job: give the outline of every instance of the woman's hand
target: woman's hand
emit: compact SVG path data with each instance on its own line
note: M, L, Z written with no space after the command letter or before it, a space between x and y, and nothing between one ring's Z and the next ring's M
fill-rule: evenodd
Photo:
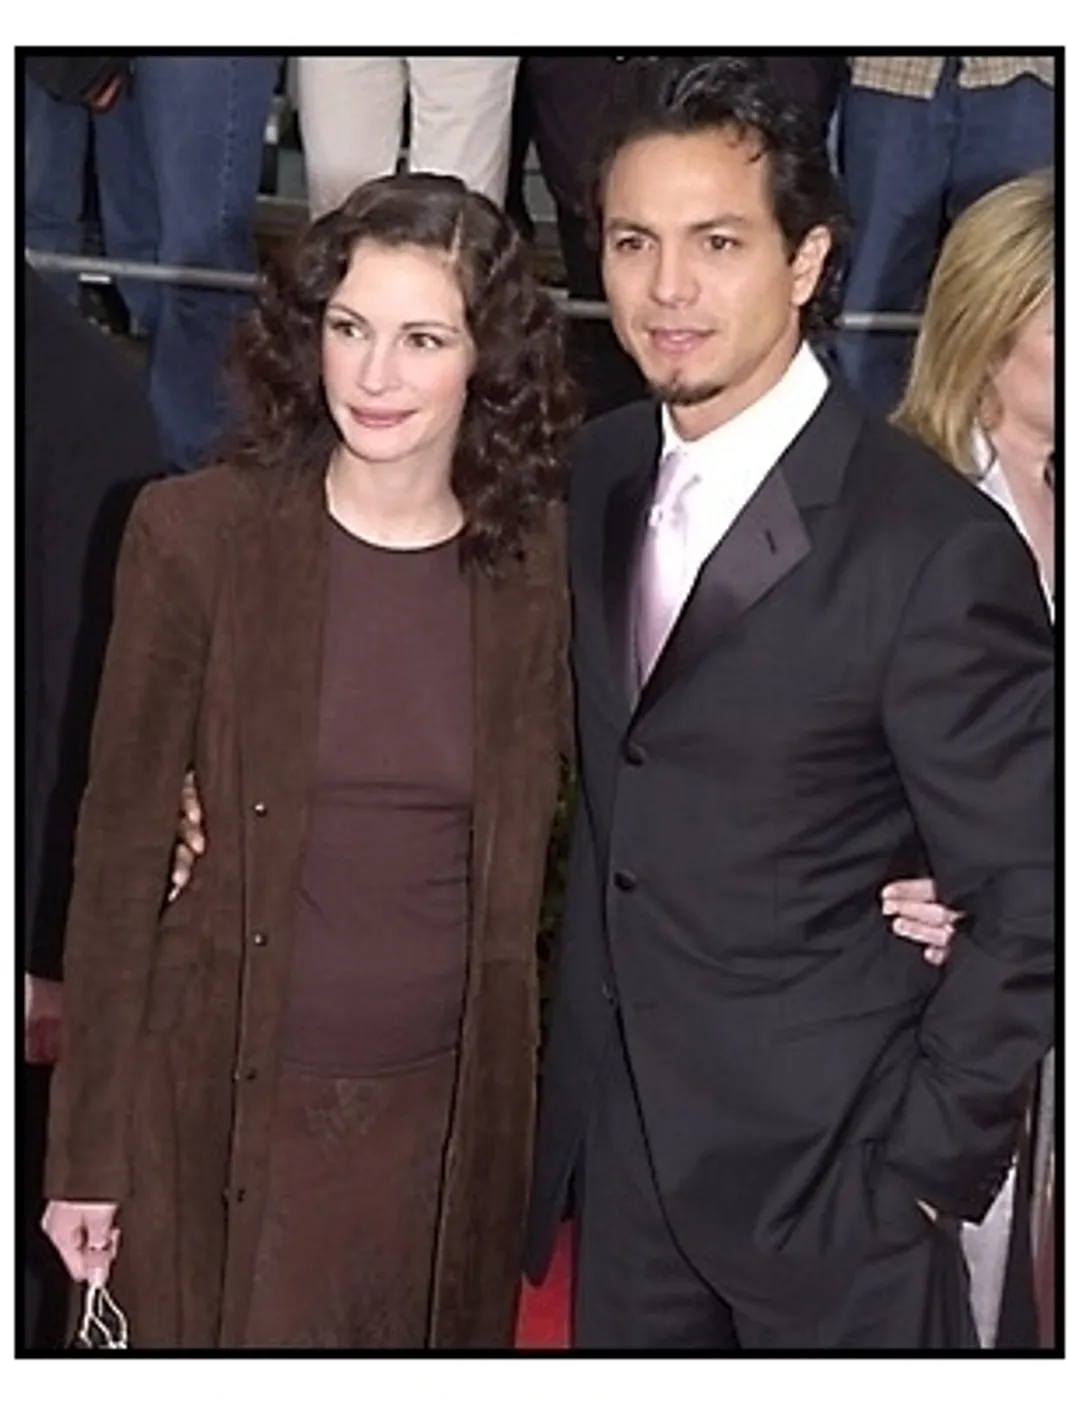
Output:
M182 789L179 819L176 835L176 843L172 858L171 886L167 898L169 904L189 885L196 860L206 852L206 841L203 824L203 814L196 786L195 775L191 772L186 774Z
M114 1223L118 1208L116 1203L51 1201L46 1208L42 1220L42 1229L59 1254L74 1282L105 1283L118 1250L119 1232Z
M910 939L925 945L924 958L934 965L941 965L949 955L956 923L960 917L960 912L949 909L938 902L934 882L927 877L892 882L882 889L881 895L883 915L892 920L892 931L899 937Z

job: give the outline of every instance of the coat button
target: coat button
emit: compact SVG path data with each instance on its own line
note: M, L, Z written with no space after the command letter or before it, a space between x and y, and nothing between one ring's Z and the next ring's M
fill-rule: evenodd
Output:
M236 1202L241 1203L246 1199L246 1190L243 1188L237 1188L233 1195Z
M258 947L265 947L268 943L268 935L262 931L256 931L252 937L253 944Z
M253 804L252 809L253 813L258 816L266 815L267 811L267 806L263 801L258 801Z
M647 752L641 745L628 741L625 745L623 751L623 756L626 763L635 766L639 766L644 765L648 757Z
M638 884L637 879L633 874L627 871L621 870L614 873L613 882L616 888L623 892L629 892L634 890Z
M610 1006L615 1006L617 999L612 989L609 984L606 982L601 984L601 992L604 999Z

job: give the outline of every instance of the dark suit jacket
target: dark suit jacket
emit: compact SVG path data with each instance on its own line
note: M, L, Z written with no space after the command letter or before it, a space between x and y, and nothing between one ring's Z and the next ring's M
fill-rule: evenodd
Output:
M151 410L132 363L26 266L24 277L24 450L22 456L23 780L25 951L27 969L45 977L59 977L75 821L86 771L89 734L110 617L112 575L125 518L135 492L145 479L166 470Z
M680 1242L729 1300L771 1323L792 1318L846 1286L852 1261L882 1243L928 1230L917 1196L956 1217L979 1220L995 1196L1017 1139L1020 1088L1054 1035L1053 642L1032 559L1008 518L961 477L895 430L866 417L845 389L835 386L705 564L678 626L637 704L629 685L628 596L631 567L660 449L657 410L636 404L588 426L577 450L571 510L574 658L583 782L554 990L531 1213L528 1266L539 1277L594 1097L598 1060L615 1015L621 1018L665 1210ZM928 862L943 898L971 916L943 972L925 962L918 945L888 936L877 898L884 881L922 870Z

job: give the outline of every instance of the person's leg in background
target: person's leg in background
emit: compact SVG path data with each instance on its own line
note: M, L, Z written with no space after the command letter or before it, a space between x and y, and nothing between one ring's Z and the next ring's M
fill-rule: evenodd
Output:
M91 115L84 105L55 99L27 75L24 79L25 148L24 243L29 250L78 256L82 251L85 180ZM81 288L77 275L42 271L41 276L63 296L77 305Z
M310 214L313 219L342 203L352 190L369 179L392 173L396 168L401 145L402 123L407 86L406 62L401 57L301 57L297 58L298 110Z
M569 295L580 300L605 301L599 254L586 214L586 184L588 173L589 145L619 62L608 56L531 58L525 60L534 136L542 174L556 206L558 235ZM575 318L569 322L569 341L574 371L586 394L588 415L592 417L645 396L645 381L620 346L607 319Z
M513 96L518 60L517 56L465 58L411 57L408 61L412 112L409 169L457 175L470 187L503 206L507 184Z
M521 57L517 71L512 108L508 176L506 184L505 212L527 241L533 243L535 239L535 227L526 201L526 166L533 135L533 122L529 91L529 58Z
M159 261L160 231L156 179L145 131L143 109L140 101L141 67L150 60L135 60L129 81L109 111L95 118L93 132L101 227L105 253L111 259L152 265ZM162 300L161 284L136 278L118 278L116 284L129 314L131 330L151 341L158 324Z
M138 60L135 89L157 192L160 232L158 258L161 263L249 273L258 267L253 235L266 120L280 65L279 57L218 56L205 58L164 57ZM149 391L168 462L176 469L187 470L201 464L226 426L228 406L223 370L225 354L233 326L252 304L248 295L178 284L164 286L149 358Z
M1054 91L1036 77L1024 75L1003 86L959 90L959 123L949 176L948 211L951 220L985 193L1003 183L1054 164L1056 116Z
M931 100L894 95L852 85L844 91L840 112L841 171L853 226L843 308L850 313L919 313L940 243L957 117L957 87L952 63L946 62L937 93ZM878 331L843 331L836 337L835 356L840 369L871 410L886 416L897 406L903 391L913 340L912 335Z

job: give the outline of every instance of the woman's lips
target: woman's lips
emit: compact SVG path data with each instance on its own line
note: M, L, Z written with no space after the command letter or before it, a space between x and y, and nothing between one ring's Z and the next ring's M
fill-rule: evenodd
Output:
M412 416L412 411L392 412L359 410L355 408L350 408L350 412L357 423L364 427L374 429L394 428Z

